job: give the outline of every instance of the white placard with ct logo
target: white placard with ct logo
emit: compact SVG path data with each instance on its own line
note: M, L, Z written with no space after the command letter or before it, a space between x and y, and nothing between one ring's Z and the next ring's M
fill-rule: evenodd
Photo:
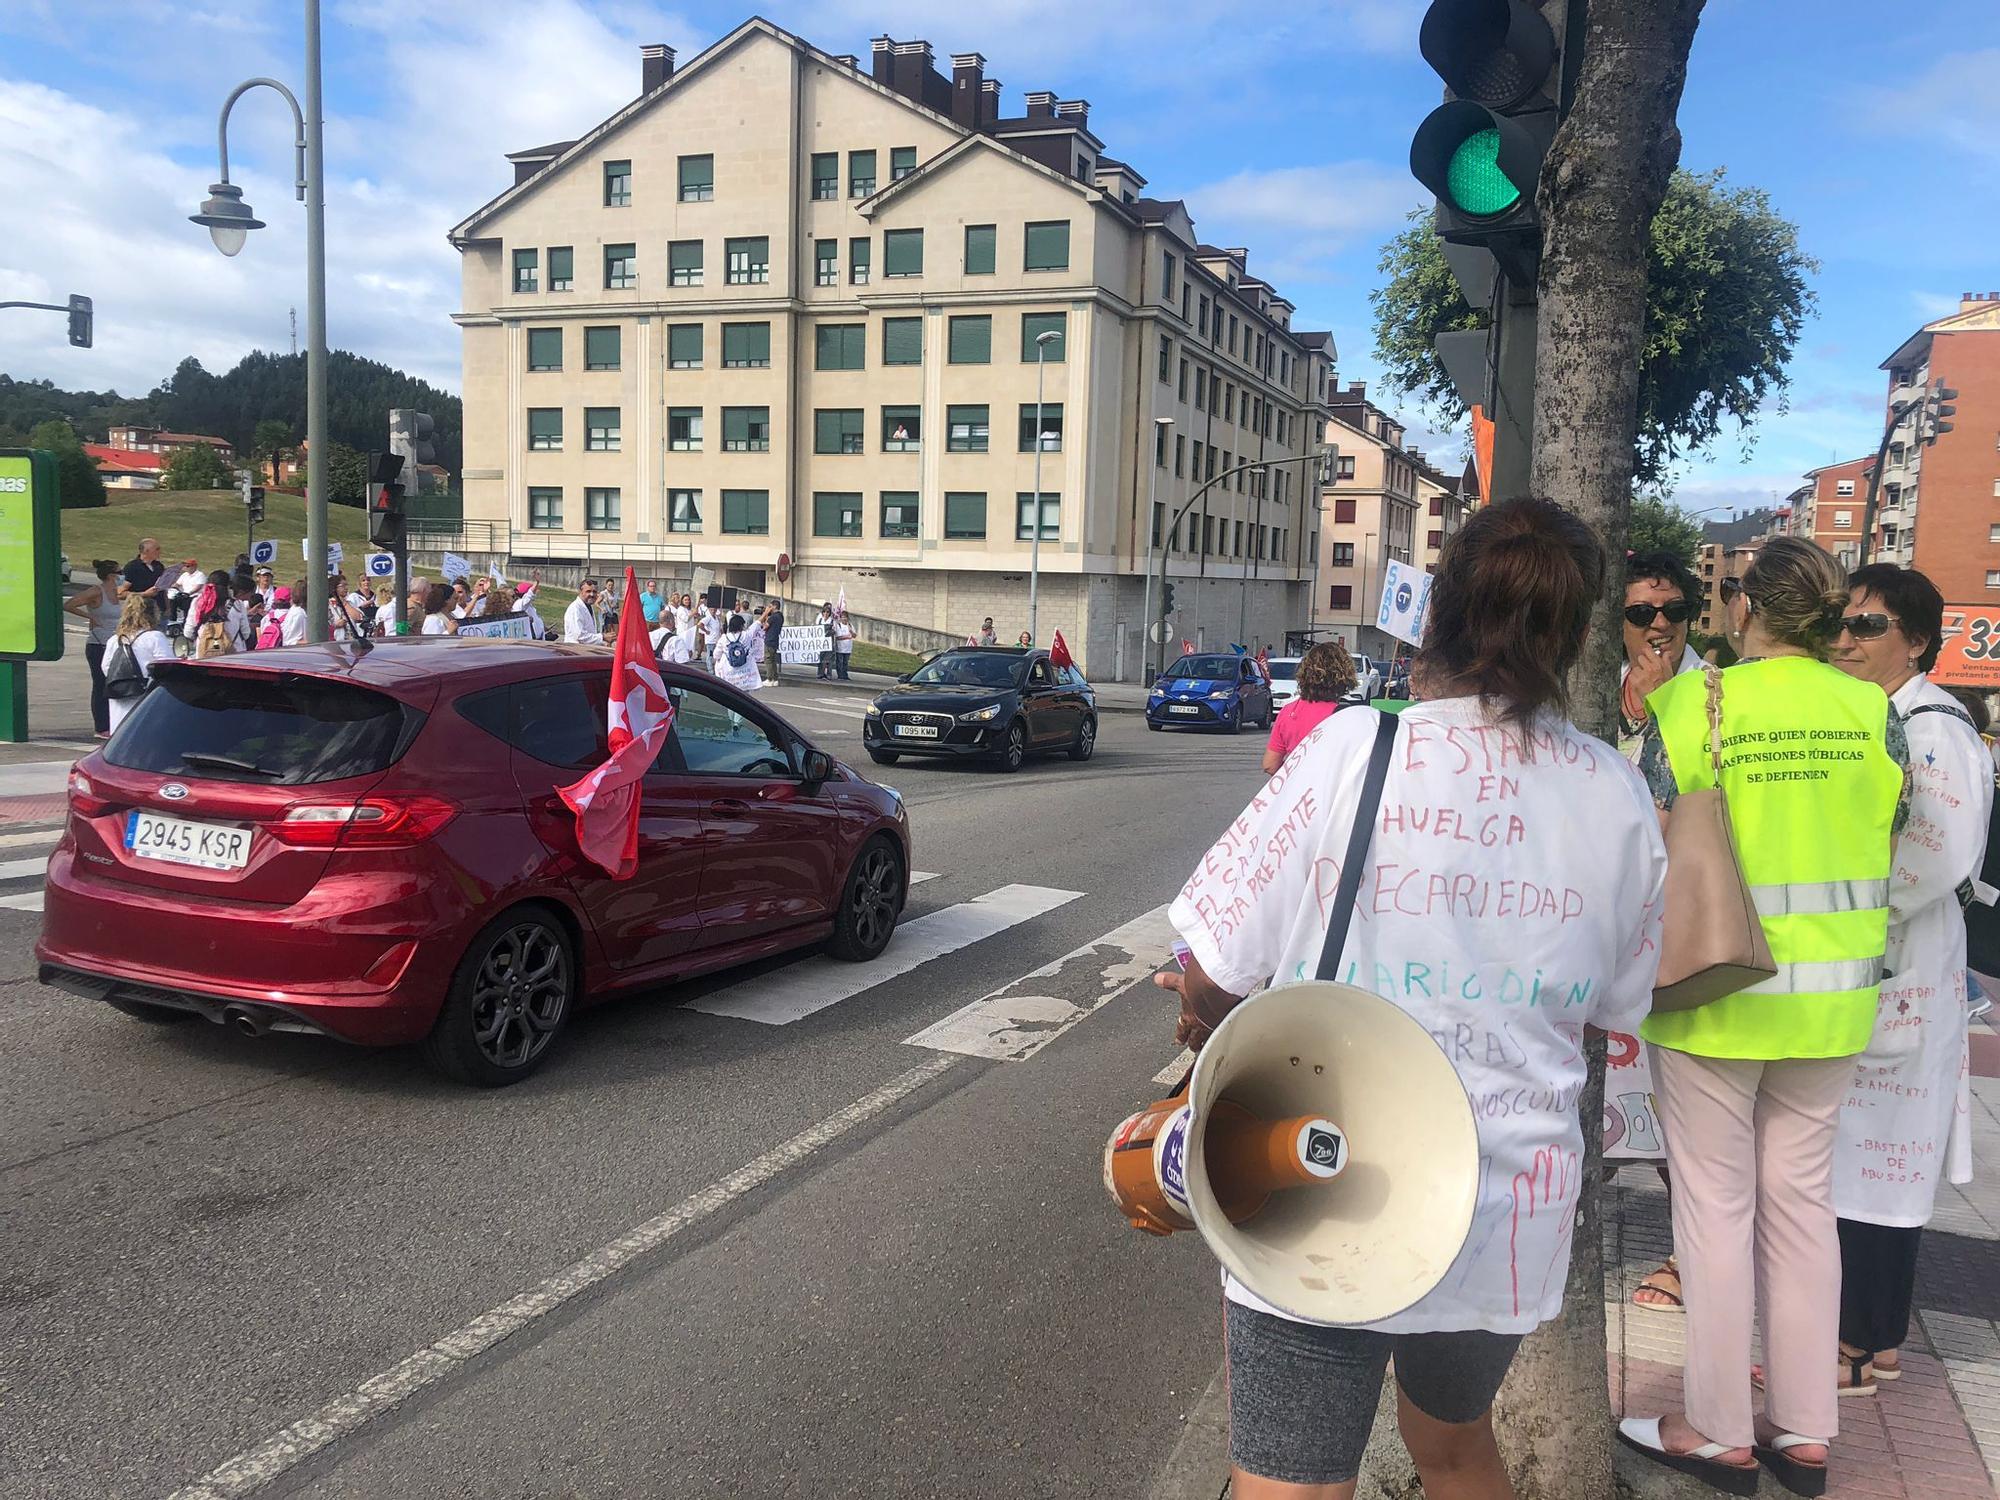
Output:
M393 578L395 567L395 556L390 553L371 553L366 560L367 575L376 578Z
M1413 645L1420 645L1430 590L1433 580L1430 574L1397 560L1388 560L1385 565L1381 597L1376 624L1377 628Z

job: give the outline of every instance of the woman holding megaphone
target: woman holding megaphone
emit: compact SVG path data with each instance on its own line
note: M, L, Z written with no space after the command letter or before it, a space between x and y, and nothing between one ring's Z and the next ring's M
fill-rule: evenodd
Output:
M1396 1360L1400 1428L1432 1500L1488 1500L1512 1494L1492 1433L1489 1409L1522 1336L1560 1312L1584 1155L1575 1101L1585 1082L1584 1026L1631 1032L1648 1010L1657 966L1665 853L1651 799L1632 765L1566 720L1565 687L1604 585L1605 553L1580 519L1545 500L1513 500L1481 510L1443 550L1414 681L1422 701L1403 711L1387 740L1376 712L1341 712L1315 727L1198 866L1170 913L1193 958L1158 982L1180 994L1180 1039L1196 1046L1253 990L1316 976L1374 992L1416 1020L1448 1058L1476 1120L1477 1159L1433 1164L1478 1180L1470 1230L1450 1267L1411 1306L1360 1327L1286 1313L1235 1276L1225 1276L1231 1447L1236 1500L1342 1500L1351 1496L1389 1358ZM1341 1118L1358 1163L1368 1155L1370 1120ZM1370 1267L1352 1262L1327 1266L1327 1277L1365 1280ZM1385 769L1369 777L1381 742Z

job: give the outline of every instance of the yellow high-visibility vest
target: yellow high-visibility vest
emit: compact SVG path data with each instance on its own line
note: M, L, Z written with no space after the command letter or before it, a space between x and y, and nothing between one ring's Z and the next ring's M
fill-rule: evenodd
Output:
M1808 657L1777 657L1739 665L1723 672L1722 778L1741 863L1779 972L1769 980L1695 1010L1650 1015L1640 1034L1657 1045L1698 1055L1750 1059L1819 1058L1859 1054L1871 1037L1886 948L1894 818L1903 772L1885 748L1889 701L1880 687ZM1680 792L1713 787L1705 673L1686 673L1648 696Z

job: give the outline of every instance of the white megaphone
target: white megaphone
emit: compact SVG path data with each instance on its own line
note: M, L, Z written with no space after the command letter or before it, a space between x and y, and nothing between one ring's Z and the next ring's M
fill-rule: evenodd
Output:
M1476 1205L1479 1146L1470 1102L1446 1054L1420 1024L1397 1006L1367 991L1332 982L1308 981L1273 988L1236 1006L1201 1050L1187 1095L1154 1104L1123 1121L1105 1149L1106 1187L1134 1225L1158 1234L1194 1226L1232 1276L1260 1299L1294 1316L1330 1324L1371 1324L1410 1307L1442 1281L1466 1239Z

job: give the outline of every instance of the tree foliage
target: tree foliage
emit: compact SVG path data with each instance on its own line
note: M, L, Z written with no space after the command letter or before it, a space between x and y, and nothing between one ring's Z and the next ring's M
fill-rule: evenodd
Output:
M358 507L365 504L367 477L367 460L362 453L342 442L336 441L329 445L326 457L326 482L329 503Z
M53 453L57 459L59 506L63 509L97 508L106 504L106 486L98 472L96 460L84 452L75 431L67 420L56 418L37 423L24 445ZM0 446L24 446L19 442L0 442Z
M1693 572L1696 567L1702 536L1700 524L1668 500L1657 494L1641 494L1632 499L1628 522L1627 547L1633 553L1665 552L1676 557Z
M1642 483L1659 483L1688 457L1708 449L1731 424L1749 449L1753 424L1762 407L1787 410L1789 383L1786 367L1817 298L1806 280L1819 266L1799 248L1797 227L1777 214L1762 188L1730 188L1721 169L1704 175L1676 170L1651 228L1647 319L1640 375L1636 478ZM1375 310L1376 353L1393 388L1416 395L1450 425L1465 412L1435 352L1437 333L1486 326L1486 312L1466 305L1424 212L1384 247L1378 266L1387 279L1370 297Z
M182 491L227 488L233 483L234 476L214 446L206 443L193 443L168 453L165 458L160 482L163 489Z
M260 475L265 476L271 484L280 483L279 465L294 451L293 434L289 424L279 419L267 418L258 422L254 431L249 454Z

